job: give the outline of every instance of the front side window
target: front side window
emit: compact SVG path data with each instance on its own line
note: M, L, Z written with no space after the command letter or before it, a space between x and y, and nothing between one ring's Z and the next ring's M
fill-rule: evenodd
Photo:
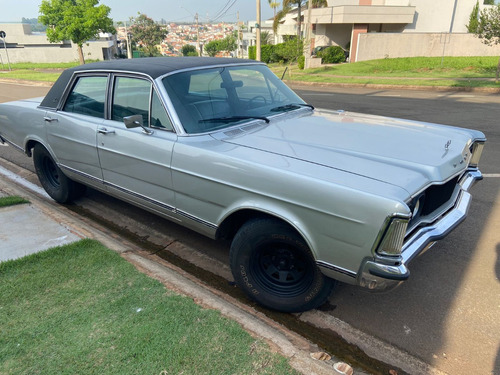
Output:
M238 124L260 118L264 118L300 108L306 104L274 74L265 65L256 64L254 65L230 66L225 67L201 69L182 72L166 76L162 81L172 103L185 130L189 134L203 133L226 128Z
M84 76L78 78L71 92L68 97L62 111L86 115L99 118L104 118L105 101L107 84L107 76Z
M142 115L143 119L143 124L147 126L149 123L149 111L151 91L152 85L149 81L141 79L125 77L116 77L113 91L112 120L123 122L123 118L134 115Z
M116 77L113 92L113 100L111 114L112 120L122 122L124 117L135 115L142 115L144 126L148 126L168 130L173 130L172 124L164 108L158 95L152 86L151 82L140 78L120 77Z

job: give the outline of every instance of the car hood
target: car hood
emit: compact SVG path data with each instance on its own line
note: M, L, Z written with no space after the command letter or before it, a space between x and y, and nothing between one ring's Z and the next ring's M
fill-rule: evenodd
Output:
M291 113L274 118L270 124L261 126L251 125L225 131L216 136L219 140L236 145L247 147L340 170L391 184L404 189L411 195L433 182L442 182L464 170L467 164L471 139L485 137L480 132L452 127L406 120L339 111L316 110L312 112L306 109L298 111L299 115Z

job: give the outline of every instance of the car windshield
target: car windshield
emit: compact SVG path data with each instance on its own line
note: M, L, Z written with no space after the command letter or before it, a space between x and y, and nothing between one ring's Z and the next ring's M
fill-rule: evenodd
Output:
M237 124L254 120L262 120L269 122L268 117L284 112L288 112L308 105L290 89L265 65L257 64L253 65L230 66L187 71L173 74L164 78L163 82L170 99L187 134L201 133L226 128Z

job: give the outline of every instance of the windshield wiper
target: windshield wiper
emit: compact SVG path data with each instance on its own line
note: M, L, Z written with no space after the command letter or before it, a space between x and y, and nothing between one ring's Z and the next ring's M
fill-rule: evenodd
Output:
M292 103L294 104L289 104L272 108L270 111L273 112L285 111L290 110L297 109L301 107L308 107L312 109L315 107L309 104L301 103Z
M220 117L216 118L202 119L197 122L201 123L222 122L231 122L241 120L252 119L256 119L266 121L264 122L269 123L270 121L267 117L259 116L229 116L227 117Z

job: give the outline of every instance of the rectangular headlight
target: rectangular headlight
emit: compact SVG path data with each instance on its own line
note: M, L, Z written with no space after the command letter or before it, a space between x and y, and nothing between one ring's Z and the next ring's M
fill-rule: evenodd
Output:
M400 255L404 240L408 224L408 219L402 218L393 218L389 224L381 241L377 249L377 253L381 255L396 256Z
M472 154L469 164L469 167L473 168L477 168L481 157L484 146L484 142L482 142L476 141L478 142L474 142L470 149Z

